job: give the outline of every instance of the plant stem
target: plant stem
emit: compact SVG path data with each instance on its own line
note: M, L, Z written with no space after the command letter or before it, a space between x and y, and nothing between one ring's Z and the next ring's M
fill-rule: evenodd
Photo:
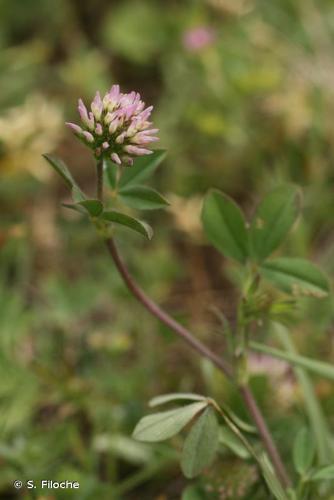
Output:
M283 486L287 487L291 486L291 482L281 458L262 414L257 404L250 388L247 384L239 387L240 392L257 428L260 436L275 469L278 477L280 480Z
M97 187L96 189L97 199L103 202L103 160L99 160L96 165L97 171Z
M182 338L194 349L200 354L213 362L227 377L233 381L233 371L231 366L218 355L213 352L200 341L187 329L179 323L160 307L149 297L145 293L136 283L130 274L116 247L112 238L107 238L106 244L110 254L118 270L129 290L150 313L170 328ZM251 391L250 387L246 385L239 386L240 393L253 419L266 450L271 460L280 481L284 487L288 487L291 483L281 458L264 419Z
M115 245L112 239L110 238L106 240L107 247L113 259L118 270L127 286L132 293L149 312L174 331L203 356L211 360L224 374L230 378L232 377L232 368L221 357L210 350L200 341L194 337L192 333L175 320L152 300L145 293L135 282L128 270L125 264L121 258Z

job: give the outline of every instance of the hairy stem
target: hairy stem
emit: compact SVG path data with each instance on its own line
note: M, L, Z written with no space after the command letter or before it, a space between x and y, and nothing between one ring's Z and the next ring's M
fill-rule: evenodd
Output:
M129 290L148 311L176 333L200 354L213 362L227 377L233 381L233 371L230 365L218 355L210 350L187 329L180 324L159 306L149 297L145 293L136 283L130 274L116 247L112 238L108 238L106 241L107 248L118 270ZM264 419L249 386L243 385L239 387L241 395L257 428L265 448L271 460L279 479L284 487L288 487L291 483L281 458Z

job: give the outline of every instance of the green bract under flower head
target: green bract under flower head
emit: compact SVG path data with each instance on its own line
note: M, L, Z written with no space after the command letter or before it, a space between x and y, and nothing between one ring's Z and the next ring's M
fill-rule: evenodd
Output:
M96 158L109 157L116 165L133 165L133 157L151 154L153 152L146 147L151 143L159 140L155 135L159 129L150 128L152 124L149 119L153 106L145 108L145 104L138 92L121 93L118 85L113 85L102 99L98 91L88 110L80 98L78 108L82 124L66 123L83 142L93 150Z

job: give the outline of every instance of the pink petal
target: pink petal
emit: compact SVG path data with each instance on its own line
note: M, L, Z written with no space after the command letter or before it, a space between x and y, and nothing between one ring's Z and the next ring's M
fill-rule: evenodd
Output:
M137 156L146 155L152 154L152 151L144 148L140 148L136 146L132 145L128 145L124 147L124 151L126 152Z
M145 121L150 115L153 109L153 106L149 106L149 107L145 109L145 110L141 112L139 116L141 119L141 120Z
M115 140L117 144L123 144L125 137L125 132L124 132L115 138L117 139Z
M119 125L119 119L117 118L115 119L110 123L109 128L109 133L111 134L115 133Z
M103 129L101 124L99 123L97 123L95 130L95 132L96 134L101 136L103 133Z
M159 132L159 129L155 128L157 129L146 129L139 132L138 133L137 135L139 136L146 135L144 136L151 135L155 134Z
M120 93L120 86L117 84L112 86L109 92L110 97L114 98L118 98Z
M78 109L80 116L82 120L83 121L88 119L88 114L87 109L85 105L82 100L83 99L79 99L78 103Z
M91 105L91 108L94 116L96 120L100 120L102 113L103 109L103 105L99 91L97 91L93 101Z
M68 122L64 123L70 128L71 128L71 130L78 134L81 134L83 131L81 127L74 123Z
M129 119L133 114L136 108L136 104L133 104L131 105L126 108L125 109L125 113L126 119Z
M87 131L83 131L82 134L82 136L88 141L86 142L92 143L94 142L94 138L92 134L91 133Z
M111 160L115 163L119 165L122 163L120 158L118 154L116 153L112 153L111 156Z
M148 144L152 142L160 141L158 137L147 136L141 135L143 136L139 136L139 134L136 134L131 140L132 143L141 145Z

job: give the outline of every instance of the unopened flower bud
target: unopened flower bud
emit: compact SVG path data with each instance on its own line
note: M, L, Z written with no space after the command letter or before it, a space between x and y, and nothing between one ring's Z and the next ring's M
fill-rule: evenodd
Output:
M114 134L119 126L119 122L118 118L116 118L110 123L109 128L109 134Z
M116 143L119 144L123 144L124 142L125 136L125 132L123 132L123 133L116 137Z
M100 93L97 91L94 99L91 105L91 109L94 116L97 121L98 121L102 118L101 117L103 110L103 103L101 99Z
M76 124L69 122L64 123L70 128L77 134L81 134L83 131L81 127Z
M82 134L82 136L88 141L86 142L93 143L94 141L94 137L91 133L87 131L83 131Z
M120 158L118 154L116 153L112 153L111 156L111 160L115 163L119 165L122 163Z
M100 136L104 135L103 134L103 129L101 123L97 123L95 130L95 133Z
M132 154L136 156L147 155L152 153L153 152L149 150L144 148L140 148L136 146L132 145L128 145L124 147L124 151L128 153Z

